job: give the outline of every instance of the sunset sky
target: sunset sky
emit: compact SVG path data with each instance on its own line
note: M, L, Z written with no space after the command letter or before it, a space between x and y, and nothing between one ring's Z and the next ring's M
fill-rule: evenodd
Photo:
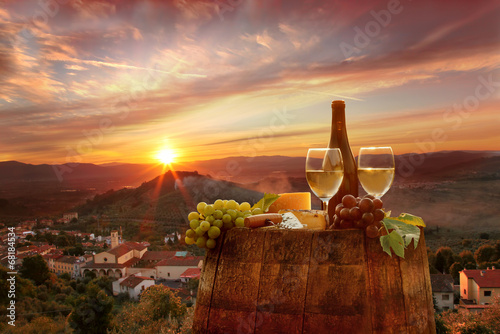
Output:
M296 0L138 1L0 1L0 161L13 160L34 164L77 162L98 163L117 162L154 163L156 152L164 147L174 151L178 161L203 160L230 156L269 155L305 156L308 147L325 147L329 140L332 100L345 99L349 139L355 155L361 146L391 145L397 154L447 150L500 150L500 1L484 1L300 1Z

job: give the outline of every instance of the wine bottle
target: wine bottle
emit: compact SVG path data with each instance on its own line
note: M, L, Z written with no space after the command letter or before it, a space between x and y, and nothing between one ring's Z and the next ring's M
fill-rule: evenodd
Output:
M332 124L330 141L328 147L331 148L338 148L341 150L344 167L344 177L341 185L338 191L334 197L332 197L328 204L328 211L329 221L333 223L333 217L335 213L335 207L340 203L345 195L350 194L356 197L358 196L358 185L357 166L348 141L345 117L345 102L341 100L334 100L331 105L332 107Z

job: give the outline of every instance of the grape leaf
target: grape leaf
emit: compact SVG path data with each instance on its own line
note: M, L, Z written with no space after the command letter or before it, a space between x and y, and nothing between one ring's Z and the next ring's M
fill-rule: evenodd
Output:
M402 213L397 217L392 217L389 219L396 220L397 220L410 225L426 227L426 226L422 218L417 216L412 215L407 213Z
M382 247L384 251L392 257L391 249L391 247L394 252L397 255L403 258L404 258L404 248L405 250L404 242L403 238L395 231L393 231L387 235L381 236L380 238L380 242Z
M414 247L416 248L418 244L420 236L420 228L417 226L403 222L398 219L392 218L384 218L383 223L387 230L394 230L390 233L395 232L402 237L400 238L404 239L404 244L405 248L410 244L413 239L414 243Z
M267 212L267 211L272 203L276 201L280 196L280 195L268 193L265 193L264 197L257 202L251 209L260 208L262 209L262 212Z

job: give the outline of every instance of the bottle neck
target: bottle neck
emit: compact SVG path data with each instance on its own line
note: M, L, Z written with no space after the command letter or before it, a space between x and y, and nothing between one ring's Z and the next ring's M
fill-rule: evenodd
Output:
M338 104L332 103L332 122L330 143L329 146L332 147L339 147L343 144L348 144L348 140L346 128L345 115L345 104Z

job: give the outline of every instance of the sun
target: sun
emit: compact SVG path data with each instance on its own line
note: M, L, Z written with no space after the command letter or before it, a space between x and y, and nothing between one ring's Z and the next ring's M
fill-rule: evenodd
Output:
M172 163L175 161L176 155L174 151L172 149L168 148L163 148L159 150L156 155L156 159L162 163L162 164L167 165Z

